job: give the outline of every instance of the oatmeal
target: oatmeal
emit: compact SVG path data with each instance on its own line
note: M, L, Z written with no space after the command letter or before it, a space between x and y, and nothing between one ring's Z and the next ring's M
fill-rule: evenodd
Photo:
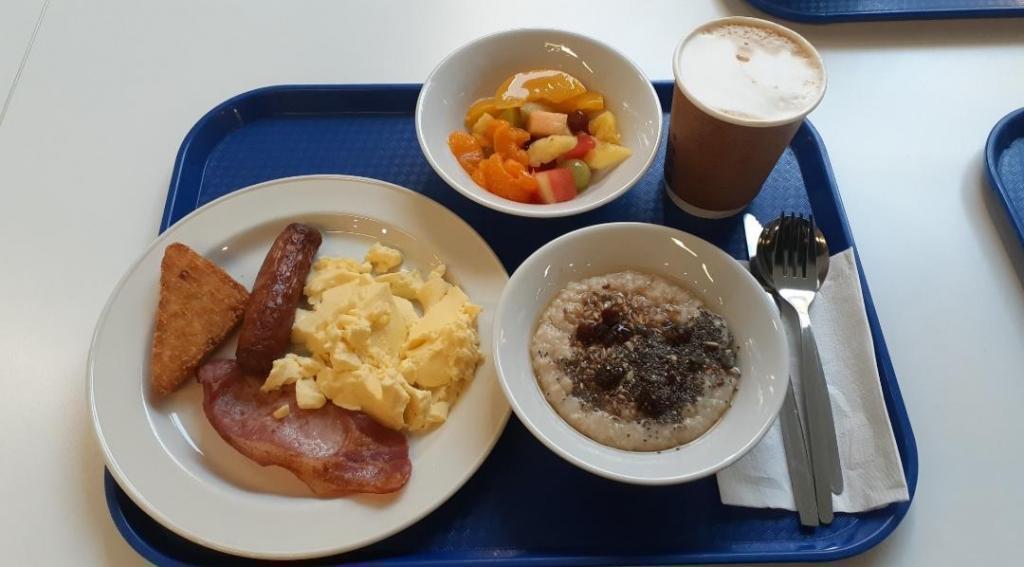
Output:
M542 314L531 344L531 358L536 378L548 402L574 429L603 444L631 451L665 450L691 441L710 429L729 407L741 373L736 366L736 348L726 322L683 289L659 277L626 270L571 283L556 296Z

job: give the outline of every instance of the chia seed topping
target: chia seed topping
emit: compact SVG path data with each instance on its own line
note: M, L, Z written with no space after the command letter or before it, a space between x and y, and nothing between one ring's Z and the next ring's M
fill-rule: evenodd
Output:
M661 423L672 423L682 419L687 408L705 393L708 384L721 383L720 374L733 371L735 360L732 337L722 318L702 307L696 317L684 322L673 306L656 305L643 295L603 292L588 292L581 303L571 356L558 361L566 375L573 382L573 393L585 404L627 420L647 419Z
M600 443L628 451L662 451L685 445L709 430L729 408L741 377L736 367L738 348L723 319L709 310L686 289L661 276L628 270L571 281L552 299L539 318L530 345L531 364L539 386L554 410L579 432Z

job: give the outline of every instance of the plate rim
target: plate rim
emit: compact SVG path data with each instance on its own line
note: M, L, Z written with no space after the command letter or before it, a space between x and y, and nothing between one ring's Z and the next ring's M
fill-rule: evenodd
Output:
M490 455L503 434L512 411L499 384L498 390L505 402L505 408L498 420L500 425L484 451L474 461L465 476L452 484L451 488L433 504L375 536L353 544L319 548L313 550L278 553L256 552L221 544L202 535L180 527L159 511L121 470L104 436L96 406L94 369L97 345L103 325L119 294L141 264L157 246L165 242L174 231L195 216L205 211L242 196L283 184L305 181L325 181L358 182L376 186L425 201L477 236L499 268L507 283L509 275L503 263L483 236L458 215L440 203L418 192L384 180L362 176L338 174L310 174L275 178L234 190L193 210L158 234L133 260L112 288L96 321L90 341L86 365L86 389L92 433L102 452L106 469L125 494L148 515L161 525L183 538L213 550L245 558L279 560L290 560L320 558L356 550L384 540L406 529L429 515L451 499L476 473Z

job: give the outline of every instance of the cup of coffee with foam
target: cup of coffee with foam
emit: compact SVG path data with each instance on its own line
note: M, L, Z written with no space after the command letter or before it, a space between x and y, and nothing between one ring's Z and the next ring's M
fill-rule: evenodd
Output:
M683 211L705 218L724 218L742 211L755 197L807 114L817 106L826 90L826 75L820 55L808 41L792 30L768 21L746 17L728 17L703 24L682 40L674 55L675 83L665 164L665 178L669 196Z

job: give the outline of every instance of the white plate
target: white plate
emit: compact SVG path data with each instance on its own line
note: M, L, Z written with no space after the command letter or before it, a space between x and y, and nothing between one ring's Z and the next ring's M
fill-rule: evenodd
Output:
M611 223L582 228L551 241L527 258L512 275L500 302L495 325L496 338L494 354L501 383L518 417L539 440L566 460L590 472L619 481L640 484L669 484L689 481L710 475L740 458L760 440L779 412L788 384L788 356L784 333L776 306L745 268L712 244L690 234L669 227L640 223ZM574 429L547 402L532 371L529 347L540 314L558 292L571 282L627 269L660 275L688 289L696 297L726 320L738 346L737 365L742 373L731 407L704 435L682 446L658 452L625 451L598 443Z
M407 268L428 269L440 262L448 265L448 279L460 285L474 302L484 307L478 323L482 353L491 353L493 315L508 276L499 260L479 235L452 212L418 193L376 180L339 176L308 176L271 181L228 195L199 209L170 228L153 243L115 288L96 327L88 365L88 389L94 426L110 472L135 503L173 532L213 549L248 557L290 559L329 555L361 547L400 531L444 503L476 470L489 453L508 419L509 408L498 385L493 361L488 355L445 424L427 435L409 437L413 476L403 490L391 495L319 499L284 468L259 466L228 446L210 426L201 409L202 389L192 380L162 402L150 398L148 384L148 361L162 256L166 244L180 240L219 264L240 282L250 287L274 238L288 222L301 221L320 228L325 238L318 254L361 257L374 240L399 248L405 255ZM234 344L221 349L230 357Z

